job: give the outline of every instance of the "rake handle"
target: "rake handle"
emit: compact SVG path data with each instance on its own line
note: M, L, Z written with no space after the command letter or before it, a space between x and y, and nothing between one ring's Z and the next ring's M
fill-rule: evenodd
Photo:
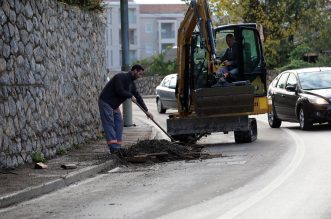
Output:
M156 125L170 138L172 142L177 141L163 129L153 118L150 118L146 110L143 109L137 102L133 101L131 102L134 102L146 115L147 116L154 122L155 126Z

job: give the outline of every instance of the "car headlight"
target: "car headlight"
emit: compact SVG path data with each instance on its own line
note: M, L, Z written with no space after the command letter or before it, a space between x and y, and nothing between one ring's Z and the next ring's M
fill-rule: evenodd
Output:
M323 98L317 97L309 97L308 99L310 103L315 104L321 105L325 104L329 104L328 101Z

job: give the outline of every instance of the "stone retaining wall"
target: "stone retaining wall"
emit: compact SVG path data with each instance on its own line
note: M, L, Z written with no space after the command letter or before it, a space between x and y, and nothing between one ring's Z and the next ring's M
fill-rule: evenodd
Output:
M136 83L137 89L142 95L155 95L155 89L160 83L165 76L147 76L149 77L144 77L139 79L134 83Z
M103 86L106 78L105 57L105 43L104 34L105 24L103 18L93 13L84 12L53 0L6 0L0 2L0 125L0 167L14 167L21 164L32 161L32 154L37 153L42 154L46 157L53 157L58 149L64 149L74 144L78 144L99 135L99 115L97 105L97 97Z

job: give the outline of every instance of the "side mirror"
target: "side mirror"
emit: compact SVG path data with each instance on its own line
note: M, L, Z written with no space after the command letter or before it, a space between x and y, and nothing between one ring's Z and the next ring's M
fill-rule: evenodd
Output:
M288 91L295 92L297 89L297 85L287 85L285 89Z

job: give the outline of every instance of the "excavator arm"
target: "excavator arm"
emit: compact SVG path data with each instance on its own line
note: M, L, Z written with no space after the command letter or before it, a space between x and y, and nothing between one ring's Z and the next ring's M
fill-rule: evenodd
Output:
M211 16L207 0L192 0L186 13L185 17L180 26L178 30L177 67L178 76L177 91L177 102L178 110L180 115L188 115L190 112L191 101L190 96L190 82L191 80L189 71L190 60L190 51L192 40L192 36L197 27L200 34L201 43L205 49L206 53L206 59L211 73L213 68L214 70L213 62L216 58L215 49L215 43L212 24Z

